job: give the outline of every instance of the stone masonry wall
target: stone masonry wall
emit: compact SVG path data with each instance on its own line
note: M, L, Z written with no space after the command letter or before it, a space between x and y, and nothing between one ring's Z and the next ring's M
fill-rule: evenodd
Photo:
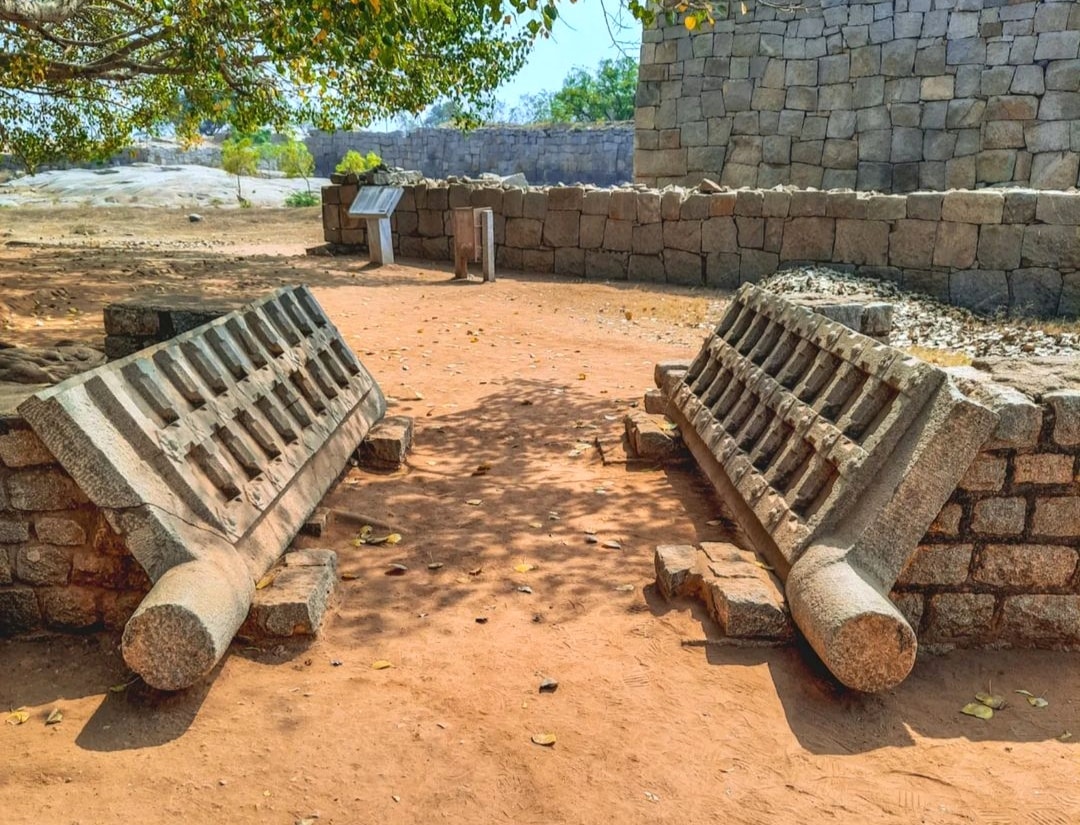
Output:
M387 165L422 171L427 177L477 176L486 172L505 176L521 172L531 184L588 183L606 186L630 181L633 175L633 127L627 123L599 126L559 126L485 127L466 133L454 128L432 128L403 132L314 132L305 140L316 161L316 174L328 176L349 149L365 153L375 150Z
M568 187L520 189L431 182L408 187L392 219L394 247L404 257L451 261L451 207L484 206L494 208L497 267L603 279L662 282L733 289L743 282L756 282L788 263L817 262L889 280L948 302L986 312L1007 308L1023 314L1080 316L1080 194L996 189L899 195L803 190L742 190L705 194L672 188L662 192L627 188L608 190ZM333 244L364 245L364 223L346 215L356 187L347 185L323 188L324 238Z
M1080 3L1000 0L810 0L793 12L752 1L731 4L733 17L691 34L678 21L644 31L636 112L635 181L649 185L697 184L704 176L728 185L768 188L777 184L896 192L974 188L1005 183L1043 189L1067 189L1078 185L1080 141Z
M151 585L140 565L129 554L103 518L23 420L14 414L0 415L0 636L45 629L70 631L100 628L121 629Z
M891 596L925 643L951 645L1080 646L1080 389L1048 392L1035 402L1016 391L1006 390L999 400L1003 423L973 463L901 575Z

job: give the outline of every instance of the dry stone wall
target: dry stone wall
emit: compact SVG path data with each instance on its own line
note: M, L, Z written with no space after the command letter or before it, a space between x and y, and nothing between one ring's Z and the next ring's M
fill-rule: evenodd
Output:
M636 113L635 180L650 185L697 184L704 176L731 186L770 187L777 184L896 192L974 188L1000 184L1027 185L1039 189L1066 189L1077 185L1080 144L1080 4L1071 2L980 0L811 0L792 11L751 0L732 4L732 17L691 35L681 24L663 22L644 32Z
M331 133L314 132L305 140L315 159L317 174L328 176L348 150L377 153L387 165L422 171L428 177L475 176L485 173L504 175L523 173L532 184L589 183L606 186L631 181L633 174L633 126L627 123L597 126L557 126L485 127L466 133L454 128L428 128L404 132L344 131Z
M68 631L101 628L120 630L151 586L147 575L107 524L100 510L90 503L71 477L61 468L51 453L17 414L0 414L0 636L46 629Z
M995 408L1002 420L996 433L987 441L916 550L891 593L894 601L925 643L943 645L1080 646L1080 389L1061 389L1031 396L1010 388L986 383L986 373L966 367L952 372L961 385L980 385L986 401Z
M813 190L739 190L706 194L673 188L665 190L564 187L522 189L429 182L408 187L392 218L394 248L404 257L451 261L452 207L492 207L499 268L617 280L662 282L732 289L746 282L757 282L788 263L816 262L892 281L947 302L985 312L1008 309L1025 314L1074 317L1080 314L1080 193L1041 192L1025 189L924 192L895 195ZM333 244L365 245L363 221L346 215L357 187L344 185L323 188L324 238Z

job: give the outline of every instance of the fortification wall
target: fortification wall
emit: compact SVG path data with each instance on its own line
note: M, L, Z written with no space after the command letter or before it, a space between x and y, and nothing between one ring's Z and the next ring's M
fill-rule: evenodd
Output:
M731 4L732 17L691 35L681 24L663 22L644 32L636 113L635 180L648 185L697 184L704 176L728 185L769 188L777 184L897 192L973 188L1002 184L1023 185L1038 189L1067 189L1077 185L1080 139L1080 5L1074 2L979 0L811 0L790 12L750 0Z
M630 181L633 175L633 127L626 123L598 126L505 126L481 128L468 133L452 128L431 128L402 132L349 131L313 133L305 140L316 161L316 173L327 177L348 150L378 153L387 165L422 171L427 177L475 176L485 173L508 175L522 172L531 184L586 183L607 186Z
M407 187L392 219L394 246L402 256L451 261L452 207L485 206L495 210L496 265L504 269L554 273L602 279L662 282L732 289L745 282L757 282L788 263L817 262L894 282L951 303L987 313L1003 309L1036 316L1080 316L1080 193L991 190L891 195L803 190L742 190L706 194L681 190L607 189L564 187L521 189L432 182ZM365 245L364 222L346 215L356 185L323 188L324 239L342 245Z

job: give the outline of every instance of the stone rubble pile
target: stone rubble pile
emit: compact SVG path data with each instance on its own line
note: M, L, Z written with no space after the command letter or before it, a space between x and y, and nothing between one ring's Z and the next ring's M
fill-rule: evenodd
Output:
M987 317L977 315L961 307L951 306L919 293L905 291L892 282L860 277L827 267L801 266L785 270L766 280L762 286L772 292L785 295L801 293L842 296L871 295L894 306L891 343L899 348L918 347L947 350L975 357L1000 357L1080 355L1080 324L1061 331L1049 331L1030 324L1010 320L1003 316Z

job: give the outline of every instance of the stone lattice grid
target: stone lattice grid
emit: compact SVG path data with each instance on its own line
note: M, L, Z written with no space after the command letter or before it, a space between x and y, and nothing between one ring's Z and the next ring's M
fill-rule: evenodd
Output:
M816 314L807 312L750 285L741 289L709 342L691 365L683 383L675 390L673 402L705 443L789 562L794 562L816 534L839 522L888 457L893 447L945 377L941 372Z
M110 471L99 467L76 474L79 483L100 506L118 508L132 505L127 490L136 489L138 500L152 502L183 519L201 522L234 543L252 529L302 466L370 390L373 383L306 288L284 289L242 311L149 352L114 363L115 369L98 372L81 386L102 427L121 434L126 448L142 458L148 471L131 477L122 471L125 455L121 454ZM154 580L177 561L169 553L139 556ZM257 557L268 551L256 545L248 550ZM260 567L270 560L260 559L253 566Z

